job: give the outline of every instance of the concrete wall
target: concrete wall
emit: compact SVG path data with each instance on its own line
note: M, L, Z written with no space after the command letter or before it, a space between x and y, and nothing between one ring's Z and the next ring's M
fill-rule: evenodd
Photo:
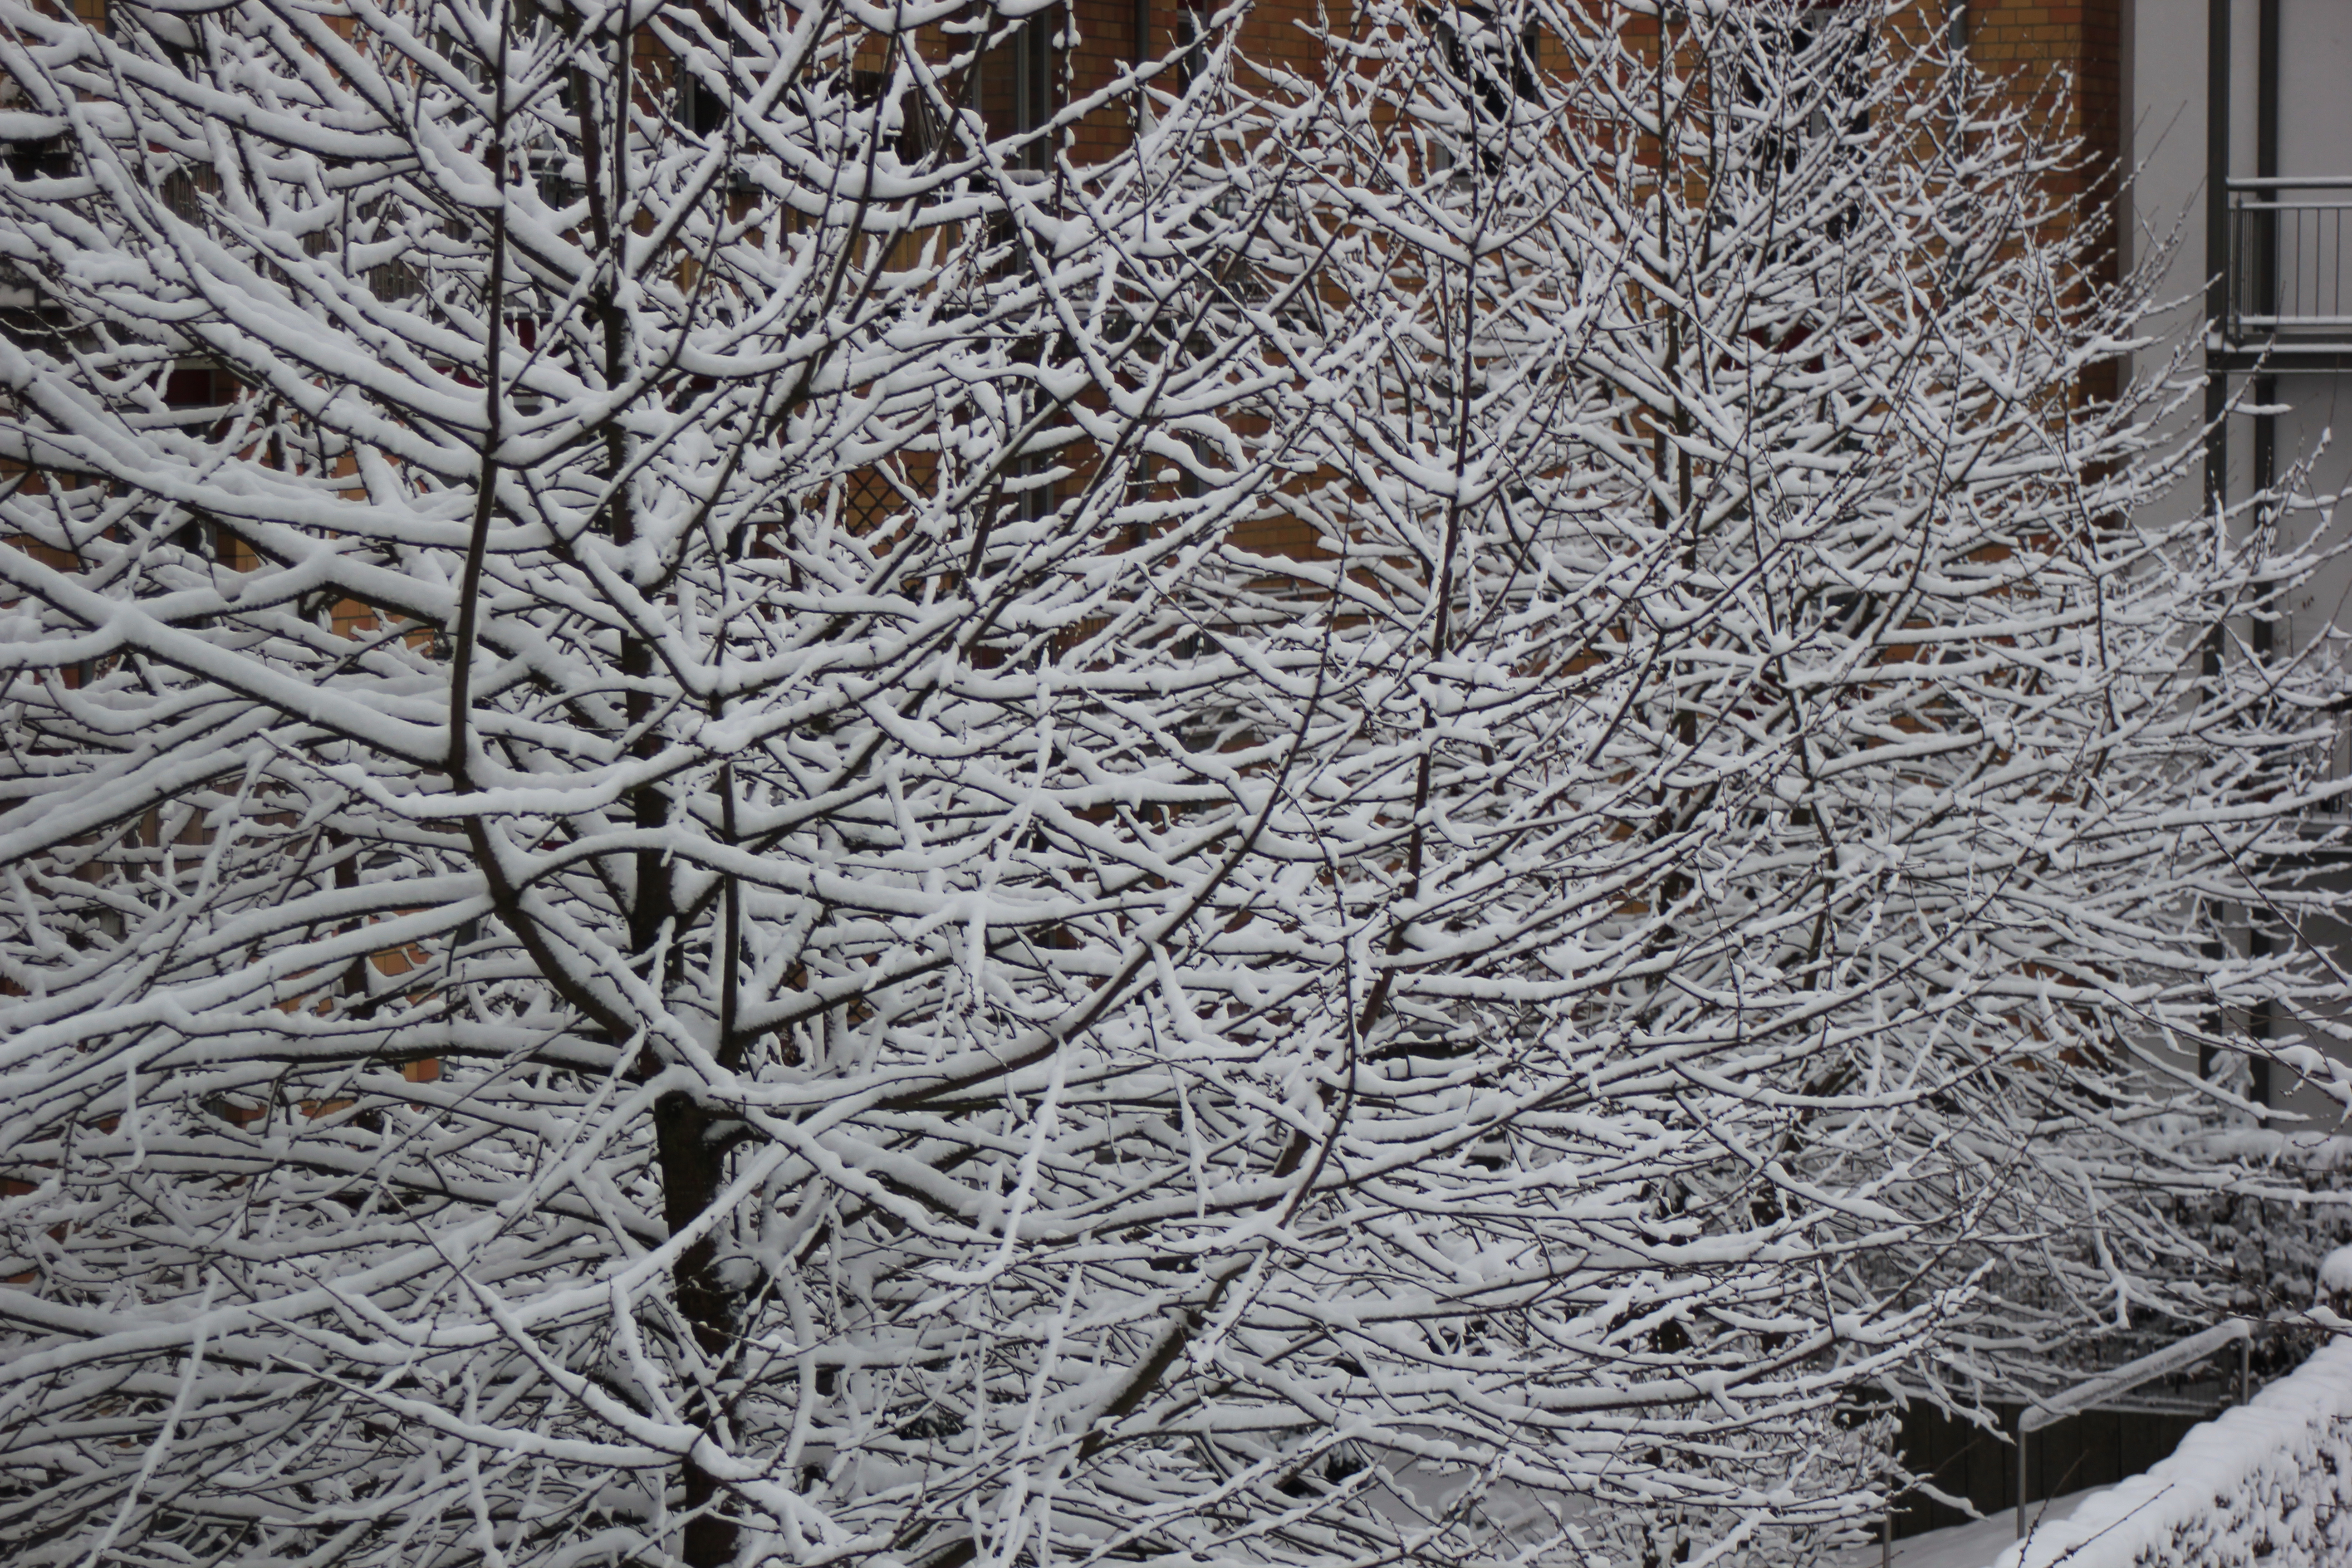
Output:
M2198 333L2204 316L2209 0L2126 0L2122 24L2123 79L2130 106L2118 151L2128 173L2119 249L2125 264L2156 263L2168 242L2174 247L2163 271L2163 296L2184 303L2146 323L2168 341ZM2279 174L2352 176L2352 0L2280 0ZM2275 418L2277 464L2282 474L2299 460L2312 463L2306 494L2322 498L2352 487L2352 373L2289 374L2273 379L2272 396L2287 409ZM2280 653L2325 654L2338 627L2352 632L2352 562L2339 563L2283 605L2287 617L2276 633ZM2257 173L2258 0L2227 0L2231 22L2231 174ZM2229 495L2248 495L2254 479L2254 418L2242 415L2229 421ZM2272 1103L2332 1129L2336 1117L2332 1102L2294 1082L2274 1082ZM2314 504L2294 515L2297 528L2317 527L2324 510ZM2352 773L2352 744L2338 737L2337 767ZM2161 349L2141 355L2136 369L2149 373L2163 362ZM2336 931L2336 952L2352 957L2352 931ZM2171 504L2192 507L2200 500L2193 484ZM2352 201L2347 192L2302 194L2311 199ZM2245 377L2232 384L2252 396Z
M2168 337L2196 331L2208 262L2204 254L2208 0L2128 0L2125 34L2131 109L2121 153L2132 174L2122 247L2126 264L2153 259L2164 240L2178 234L2179 243L2164 272L2164 293L2189 302L2147 323ZM2280 174L2352 175L2352 0L2281 0ZM2331 428L2345 433L2318 461L2312 489L2331 493L2352 484L2352 374L2279 376L2276 397L2292 409L2277 420L2280 466L2316 454ZM2257 0L2229 0L2232 15L2231 174L2249 176L2256 172ZM2282 641L2302 649L2336 623L2352 626L2352 568L2293 602ZM2252 418L2232 419L2230 492L2245 495L2252 478ZM2139 368L2150 368L2159 356L2147 354ZM2322 198L2352 200L2351 190Z

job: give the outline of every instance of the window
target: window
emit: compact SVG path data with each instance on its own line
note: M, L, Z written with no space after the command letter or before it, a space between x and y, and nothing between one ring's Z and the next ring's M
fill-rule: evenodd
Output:
M1763 132L1764 162L1785 174L1797 170L1807 147L1834 134L1839 141L1866 132L1869 128L1867 64L1869 43L1868 19L1853 6L1833 3L1811 6L1792 17L1784 14L1755 17L1740 66L1740 100Z
M1491 175L1503 165L1503 142L1514 118L1515 102L1538 100L1542 94L1534 66L1538 32L1531 23L1515 29L1494 10L1473 0L1463 0L1443 10L1424 9L1419 15L1432 36L1442 77L1438 96L1454 98L1470 125L1469 140L1484 170Z
M1175 32L1174 72L1179 93L1189 91L1198 79L1209 47L1210 31L1209 13L1205 0L1185 0L1179 9Z
M1013 130L1017 132L1034 132L1049 123L1054 114L1056 80L1056 47L1063 29L1062 8L1057 5L1030 17L1015 37L1013 54ZM1052 148L1042 139L1024 150L1020 160L1024 167L1045 169L1052 163Z
M1825 176L1831 182L1870 128L1871 14L1858 6L1832 0L1795 12L1756 16L1740 39L1739 93L1744 125L1736 136L1748 151L1743 161L1753 195L1774 203L1810 206L1818 200ZM1835 245L1851 236L1860 217L1859 202L1848 201L1830 210L1804 215L1811 237L1801 243Z
M196 364L180 364L165 374L163 397L167 407L177 410L202 410L207 412L226 407L236 400L238 382L229 373L216 368Z
M940 142L929 105L918 91L908 91L891 98L892 76L881 70L858 69L849 73L849 102L857 112L879 109L875 131L895 153L901 165L910 168L922 164Z
M682 71L684 78L681 111L687 129L698 137L707 138L722 133L727 122L730 106L727 95L708 86L698 75Z
M164 177L159 193L165 206L183 221L192 225L203 224L205 197L218 193L220 185L217 174L210 168L176 169Z
M72 145L63 135L39 140L12 142L7 146L6 158L10 175L17 182L69 177L74 169L74 158Z
M990 52L982 65L978 97L991 138L1034 132L1050 123L1057 105L1060 46L1065 26L1065 8L1057 5L1030 16ZM1053 164L1053 149L1043 138L1023 150L1015 166L1043 171Z

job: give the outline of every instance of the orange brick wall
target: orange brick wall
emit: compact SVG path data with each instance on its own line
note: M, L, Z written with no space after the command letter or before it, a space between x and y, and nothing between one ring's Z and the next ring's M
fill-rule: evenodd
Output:
M2059 123L2066 132L2084 137L2095 153L2111 161L2119 154L2122 118L2121 0L2084 0L2078 4L2045 4L2039 0L1979 0L1969 7L1969 54L1981 68L2013 81L2012 97L2059 111ZM2053 68L2071 76L2071 90L2051 91L2050 74Z
M2124 122L2121 8L2126 0L1973 0L1968 6L1969 55L1975 65L2003 86L2004 97L2030 112L2054 135L2080 139L2090 157L2087 167L2061 183L2055 194L2085 198L2084 216L2107 237L2107 271L2113 267L2112 228ZM1136 57L1136 6L1131 0L1071 0L1081 42L1069 68L1069 91L1082 95L1100 89ZM1251 58L1309 67L1319 52L1306 29L1317 19L1317 0L1260 0L1243 24L1242 51ZM1120 106L1093 116L1075 135L1074 153L1082 163L1123 146L1129 132L1129 109ZM1186 0L1145 0L1146 53L1159 58L1172 46ZM1951 0L1920 0L1913 17L1926 26L1945 26ZM1346 0L1335 0L1325 12L1329 26L1346 26ZM1222 0L1193 0L1204 15ZM1636 37L1651 30L1637 22L1628 32Z
M2080 199L2080 221L2095 226L2102 256L2092 275L2112 279L2117 264L2115 226L2124 121L2121 0L2082 0L2074 4L2049 0L1976 0L1969 7L1969 56L1977 68L2002 81L2008 100L2032 112L2053 132L2080 139L2088 156L2087 166L2053 183L2053 195ZM2084 390L2095 396L2110 394L2112 377L2096 380Z
M2078 220L2095 226L2099 254L2091 269L2093 278L2113 278L2116 267L2115 211L2124 121L2121 0L1972 0L1967 10L1968 53L1974 66L1996 84L2000 95L2053 138L2078 141L2085 154L2080 167L2055 179L2049 193L2054 199L2078 201ZM1138 5L1132 0L1067 0L1080 41L1067 63L1066 91L1081 97L1102 89L1137 58ZM1348 0L1259 0L1242 25L1243 56L1313 72L1322 53L1309 29L1319 25L1346 29ZM1071 155L1081 163L1110 156L1131 136L1132 110L1121 101L1095 113L1071 137ZM1188 0L1144 0L1144 55L1163 58L1177 41ZM1303 530L1292 522L1262 522L1243 527L1241 542L1270 553L1301 555L1315 552ZM1917 0L1896 26L1943 30L1949 26L1951 0ZM2080 391L2087 397L2113 395L2113 372L2087 375ZM1627 36L1654 43L1656 24L1634 20ZM1214 12L1223 0L1189 0L1200 15Z

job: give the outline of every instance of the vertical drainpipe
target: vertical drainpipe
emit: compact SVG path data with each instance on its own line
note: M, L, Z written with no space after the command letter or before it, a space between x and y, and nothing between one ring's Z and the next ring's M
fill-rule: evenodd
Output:
M2259 0L2256 102L2256 174L2265 180L2279 176L2280 105L2278 100L2281 40L2281 0ZM2259 314L2275 316L2278 310L2278 217L2274 211L2264 215L2258 225L2256 244L2247 258L2252 268L2254 306ZM2275 479L2275 416L2259 414L2254 420L2255 485L2267 489ZM2254 397L2258 405L2273 404L2276 396L2276 376L2265 374L2255 380ZM2269 651L2273 623L2264 620L2254 623L2252 637L2257 651ZM2274 204L2280 193L2266 188L2258 199Z
M2223 423L2228 396L2227 375L2218 360L2228 302L2227 252L2230 221L2227 205L2231 68L2231 0L2208 0L2207 168L2204 184L2206 210L2204 266L2208 276L2205 330L2206 364L2203 406L2205 427L2204 505L2216 517L2226 504L2227 433ZM2201 663L2209 697L2218 694L2222 631L2217 625L2207 638ZM2210 1081L2216 1068L2211 1046L2200 1047L2199 1078ZM2217 962L2223 956L2218 942L2205 943L2206 956ZM2221 1020L2217 1016L2210 1034L2219 1035Z
M1150 0L1133 0L1131 18L1132 40L1131 55L1133 67L1139 72L1150 58ZM1139 85L1136 90L1134 119L1136 140L1139 142L1146 126L1147 100L1143 89Z
M2279 137L2280 0L2258 0L2256 174L2265 180L2279 177ZM2278 217L2273 210L2257 224L2256 243L2242 259L2252 266L2255 313L2274 317L2278 312ZM2256 414L2253 425L2253 484L2266 491L2276 480L2276 418L2272 414ZM2258 614L2250 626L2250 649L2254 658L2266 664L2273 656L2275 628L2266 591L2257 596ZM2271 1103L2270 1061L2259 1055L2251 1059L2252 1098L2263 1107ZM2269 954L2273 946L2271 935L2250 913L2248 954L2256 960ZM2252 395L2257 405L2273 405L2277 400L2277 379L2266 374L2255 379ZM2258 1040L2271 1034L2272 1006L2265 1000L2250 1018L2250 1033ZM2265 187L2258 199L2275 203L2280 192Z
M2225 500L2227 444L2220 424L2227 397L2227 372L2210 363L2225 323L2228 303L2227 259L2230 222L2227 185L2230 163L2231 0L2209 0L2205 268L2209 279L2207 292L2207 336L2209 361L2205 392L2205 410L2210 428L2206 443L2205 499L2209 510L2221 505Z
M2210 362L2224 326L2228 304L2227 258L2230 224L2227 186L2230 163L2231 0L2209 0L2205 268L2208 274L2207 304L2208 365L2204 405L2210 428L2206 443L2205 500L2209 509L2222 505L2226 491L2226 439L2220 424L2227 398L2227 373Z

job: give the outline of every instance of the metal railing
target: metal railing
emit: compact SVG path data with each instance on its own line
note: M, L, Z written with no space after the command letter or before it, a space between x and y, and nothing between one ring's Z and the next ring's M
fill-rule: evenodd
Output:
M2027 1535L2028 1437L2032 1432L2074 1415L2106 1405L2151 1381L2193 1366L2234 1342L2240 1351L2239 1403L2243 1404L2251 1394L2251 1370L2248 1359L2255 1325L2245 1319L2232 1319L2150 1354L2090 1378L2067 1390L2037 1400L2020 1412L2016 1439L2017 1489L2015 1507L2016 1537L2021 1541Z
M2226 258L2228 312L2223 326L2225 341L2232 347L2271 342L2312 343L2352 341L2352 176L2235 178L2228 182L2230 249Z

